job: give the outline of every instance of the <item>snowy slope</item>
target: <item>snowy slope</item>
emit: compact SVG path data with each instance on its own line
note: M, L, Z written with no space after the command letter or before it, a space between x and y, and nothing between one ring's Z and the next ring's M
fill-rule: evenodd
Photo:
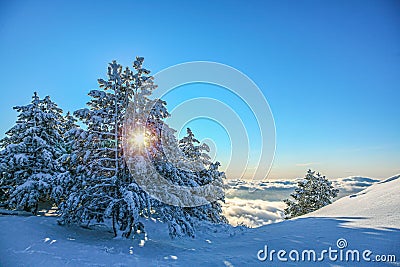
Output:
M174 240L169 239L165 225L150 221L145 223L150 233L147 240L118 240L112 238L112 234L105 229L91 230L75 227L62 227L57 225L54 217L38 217L0 216L0 266L287 266L400 266L400 220L398 208L400 204L398 193L400 178L397 176L382 182L377 183L363 191L350 197L346 197L312 214L295 219L251 229L224 227L215 227L208 229L206 225L200 230L196 239L185 238ZM305 261L297 262L289 261L285 263L279 262L276 257L272 260L260 261L256 254L267 245L268 251L285 249L288 253L291 249L300 251L313 249L318 252L328 248L337 249L337 239L346 239L348 245L346 249L371 250L374 254L395 254L398 263L359 262L331 261L326 258L321 262L311 262Z
M381 228L395 228L400 229L400 206L399 208L400 198L399 192L400 188L400 174L375 184L360 192L337 200L334 204L326 206L311 214L307 215L307 217L339 217L345 215L358 219L352 219L351 222L345 224L349 226Z

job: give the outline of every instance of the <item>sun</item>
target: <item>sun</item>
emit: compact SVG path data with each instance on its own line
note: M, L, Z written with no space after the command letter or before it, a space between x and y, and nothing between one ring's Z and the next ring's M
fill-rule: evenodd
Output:
M145 151L144 149L150 148L152 140L152 136L150 132L146 129L140 128L141 129L130 130L132 131L127 131L125 134L124 143L126 151L130 151L136 153L141 153Z
M148 137L145 132L141 131L136 131L138 132L131 133L128 140L130 145L137 148L142 148L149 145L149 141Z
M137 145L142 145L146 144L146 138L144 133L138 133L133 136L133 142Z

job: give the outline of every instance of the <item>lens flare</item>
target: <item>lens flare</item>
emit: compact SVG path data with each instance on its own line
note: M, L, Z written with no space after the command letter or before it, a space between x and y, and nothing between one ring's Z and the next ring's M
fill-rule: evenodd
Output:
M146 144L146 139L144 133L137 133L139 134L135 134L133 138L133 142L138 145L142 145Z

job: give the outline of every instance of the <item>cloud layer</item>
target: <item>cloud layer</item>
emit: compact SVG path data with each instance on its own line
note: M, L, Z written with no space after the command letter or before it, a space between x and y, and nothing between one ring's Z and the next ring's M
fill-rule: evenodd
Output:
M224 215L228 218L230 224L234 225L238 225L243 224L250 227L258 227L263 225L277 222L283 220L283 209L285 208L285 204L282 202L271 202L263 200L249 200L237 198L227 199L223 207L223 211Z

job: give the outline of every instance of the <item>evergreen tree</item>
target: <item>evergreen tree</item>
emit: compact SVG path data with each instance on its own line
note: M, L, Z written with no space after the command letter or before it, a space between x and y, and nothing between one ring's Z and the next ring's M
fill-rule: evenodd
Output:
M287 217L290 218L300 216L312 212L332 203L332 199L336 197L339 191L339 190L334 188L331 183L325 176L321 176L319 173L315 174L315 171L308 170L308 172L304 180L298 182L298 186L295 190L295 192L290 195L294 200L285 199L284 201L287 205L287 207L284 211Z
M98 79L101 90L92 90L88 95L92 97L88 104L88 108L76 111L74 115L86 126L85 130L74 127L68 132L71 142L67 141L67 147L71 147L71 153L67 153L61 158L65 165L59 176L60 185L56 188L57 193L63 200L60 205L61 217L60 224L78 222L88 224L92 221L103 222L110 218L116 236L129 237L133 231L145 227L138 221L140 217L153 217L168 224L171 237L183 235L194 236L194 225L196 221L205 220L217 223L226 221L222 216L221 205L217 202L204 205L205 195L213 196L214 191L206 187L194 202L184 201L192 197L191 188L200 189L202 185L215 184L222 189L224 173L218 171L219 163L211 164L208 155L202 152L208 148L193 143L195 139L187 140L181 144L184 151L193 153L186 155L181 151L173 130L163 120L169 116L166 106L166 102L159 99L150 99L151 93L156 87L148 71L142 67L143 58L137 57L133 65L134 71L127 68L122 72L122 66L113 61L108 67L108 80ZM183 186L184 190L170 190L170 186ZM193 150L186 149L186 145L193 146ZM184 197L179 196L183 193Z
M183 137L179 142L179 147L185 155L187 157L191 159L192 160L199 160L205 165L210 165L210 158L208 154L206 153L210 152L210 150L207 144L203 143L204 144L200 144L200 141L195 138L193 133L190 128L187 128L187 136Z
M89 224L91 220L102 222L107 218L111 218L115 236L129 237L134 229L138 227L139 221L139 216L148 215L150 209L148 195L138 187L128 169L123 156L123 146L122 141L124 117L130 101L134 101L136 111L141 109L146 105L145 96L150 94L154 87L150 78L146 75L150 72L142 67L143 59L138 57L134 63L135 74L128 67L122 72L122 66L114 61L108 67L107 80L99 79L100 90L92 90L88 95L92 97L88 104L89 108L78 110L73 114L87 126L87 130L77 130L72 133L76 137L71 158L71 164L75 167L74 173L69 173L65 177L66 182L74 181L68 186L62 186L69 188L69 197L61 205L62 218L59 223L84 222ZM70 179L71 175L75 178Z
M208 154L207 154L210 150L208 146L205 143L201 144L195 137L190 128L187 128L187 136L183 137L179 142L179 146L185 155L187 157L191 160L200 161L204 168L200 171L196 172L195 180L201 187L212 183L223 189L223 180L225 177L225 173L218 171L220 164L219 162L212 163ZM224 195L222 192L219 196L217 201L211 201L209 204L203 205L187 210L192 216L215 223L225 223L227 222L226 218L222 215L221 201L224 201Z
M195 226L197 222L204 221L208 221L214 223L226 223L226 218L222 215L222 211L220 201L224 201L223 184L224 173L218 171L219 163L210 163L208 155L201 150L202 146L197 144L199 143L192 132L188 128L188 136L178 142L175 137L175 131L164 124L163 129L162 144L153 163L160 175L169 182L175 185L184 186L185 189L176 191L179 196L175 196L173 190L164 193L164 202L176 204L167 204L157 201L153 201L153 208L155 211L155 215L168 224L171 237L186 235L193 237L195 236ZM200 189L202 186L212 185L221 191L207 191L207 189ZM212 201L204 201L207 196L211 197ZM183 150L183 155L178 154ZM196 197L199 199L196 204Z
M46 201L50 200L50 194L54 178L58 170L57 158L63 153L62 122L63 122L62 111L48 96L41 100L35 91L31 103L25 106L18 106L13 108L19 113L16 125L6 132L7 137L0 141L1 149L0 172L2 176L0 186L4 194L2 199L7 199L6 203L10 208L21 209L37 214L39 201Z
M133 100L128 113L131 117L125 117L125 132L134 134L131 139L128 134L127 143L125 147L125 158L134 178L145 177L145 181L141 181L141 186L145 188L146 192L151 192L151 202L152 216L168 224L170 236L174 237L183 235L194 236L195 232L194 223L200 220L207 220L216 223L227 222L222 215L221 204L217 201L203 206L204 198L200 193L198 204L194 204L191 188L199 188L203 185L210 184L218 184L219 189L223 188L223 181L224 173L217 171L219 163L213 164L209 163L209 156L202 151L209 150L205 145L197 145L193 133L180 144L175 135L176 131L169 127L163 120L169 116L166 106L166 102L159 99L149 100L149 91L145 91L145 95L133 94L138 98ZM149 179L151 177L161 177L161 180ZM220 199L223 200L223 192L220 191ZM185 187L176 190L176 185ZM141 136L138 143L137 136ZM208 192L208 196L215 192ZM188 152L187 156L182 150Z
M57 160L59 166L59 170L53 184L52 192L51 196L57 206L61 204L67 197L71 191L71 187L76 184L74 180L78 177L79 169L79 165L76 164L76 154L73 153L80 144L79 140L81 135L83 131L77 124L77 119L68 111L64 118L63 123L63 153Z

